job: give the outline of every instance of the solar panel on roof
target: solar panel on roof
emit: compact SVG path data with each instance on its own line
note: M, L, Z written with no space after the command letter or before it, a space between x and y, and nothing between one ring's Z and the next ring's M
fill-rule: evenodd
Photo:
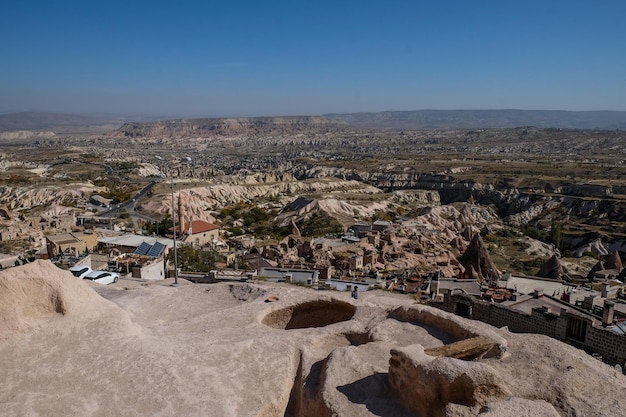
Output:
M147 255L152 257L156 257L160 256L166 246L159 242L157 242L148 250Z
M135 254L140 255L146 255L151 248L151 245L145 242L142 242L136 249L134 252Z
M626 321L622 321L622 322L617 323L612 329L614 333L621 334L626 334Z

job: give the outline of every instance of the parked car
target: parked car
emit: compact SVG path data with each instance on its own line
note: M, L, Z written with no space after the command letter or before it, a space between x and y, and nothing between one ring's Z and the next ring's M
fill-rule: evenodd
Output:
M106 285L117 282L119 278L119 274L114 272L102 271L93 271L85 275L83 279L91 280L100 284Z
M78 278L83 279L88 273L93 272L91 268L87 266L83 265L75 265L71 267L70 266L69 270L74 276Z

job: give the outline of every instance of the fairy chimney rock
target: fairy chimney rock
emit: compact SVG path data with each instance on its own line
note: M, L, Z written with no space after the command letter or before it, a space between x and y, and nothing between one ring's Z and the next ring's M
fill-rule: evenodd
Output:
M299 237L301 237L301 233L294 220L292 219L291 218L290 225L290 234Z
M500 273L490 257L488 250L479 234L475 234L461 259L461 263L467 272L468 271L475 270L479 277L486 281L490 285L495 285L500 278ZM468 276L467 278L472 278Z
M538 277L549 278L560 280L562 280L565 274L564 268L555 253L553 256L546 261L537 274Z
M620 257L618 252L616 251L612 251L605 260L603 265L605 270L614 269L618 271L620 271L623 269L623 265Z

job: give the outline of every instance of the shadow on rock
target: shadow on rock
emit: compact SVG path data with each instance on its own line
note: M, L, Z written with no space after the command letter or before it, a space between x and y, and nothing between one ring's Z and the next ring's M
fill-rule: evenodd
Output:
M351 383L337 387L338 391L345 395L350 402L357 404L363 404L374 415L382 417L414 417L414 415L393 399L387 383L388 373L376 373Z

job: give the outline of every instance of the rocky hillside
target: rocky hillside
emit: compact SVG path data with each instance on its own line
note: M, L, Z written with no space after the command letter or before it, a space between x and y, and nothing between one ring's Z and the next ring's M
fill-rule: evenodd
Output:
M39 132L27 130L19 130L21 131L4 132L0 132L0 140L4 141L8 141L30 139L51 139L56 137L56 133L49 131L43 131Z
M192 218L210 221L215 221L208 211L217 209L241 202L252 201L260 198L290 201L293 195L304 194L328 194L339 193L343 195L372 195L381 193L380 189L355 181L341 181L325 179L306 181L298 181L287 175L280 177L269 175L255 175L246 177L226 179L222 182L210 185L194 187L179 191L184 202L188 213ZM148 212L161 214L169 212L170 204L167 195L157 194L147 202L143 204L143 209ZM351 206L345 202L343 206Z
M574 250L578 253L580 247L601 239L608 249L624 251L626 244L626 203L624 186L619 183L608 185L562 181L554 184L545 183L522 187L509 186L501 184L483 183L468 179L458 179L456 175L413 172L388 172L369 170L340 168L324 166L315 166L295 172L297 177L322 179L329 176L369 184L387 192L409 191L432 192L438 195L437 202L442 205L471 201L482 205L495 207L500 217L510 226L535 228L545 232L550 230L552 220L563 224L562 237L563 249Z
M85 199L95 191L101 189L90 184L82 183L77 183L64 187L48 185L44 187L27 187L21 186L17 187L5 186L0 187L0 206L6 207L10 210L29 210L37 207L42 208L58 205L75 203L79 199Z
M113 133L113 135L133 138L140 137L164 137L168 138L201 137L243 136L271 135L277 135L334 131L345 127L345 123L315 116L303 116L301 117L267 117L245 118L219 118L185 119L140 123L126 123Z
M496 417L621 416L626 408L624 376L580 350L544 336L513 333L418 304L408 298L381 290L366 291L355 301L344 291L318 291L271 282L191 285L183 279L177 287L168 286L173 280L149 283L123 279L107 286L76 278L46 261L41 261L0 272L0 364L4 381L0 394L0 416L50 415L75 416L171 416L270 417L297 416Z
M417 111L390 111L370 113L330 114L326 117L344 121L354 126L370 128L405 129L440 129L463 128L513 128L523 126L533 126L545 128L605 129L621 129L626 128L626 112L614 111L556 111L534 110L421 110Z

